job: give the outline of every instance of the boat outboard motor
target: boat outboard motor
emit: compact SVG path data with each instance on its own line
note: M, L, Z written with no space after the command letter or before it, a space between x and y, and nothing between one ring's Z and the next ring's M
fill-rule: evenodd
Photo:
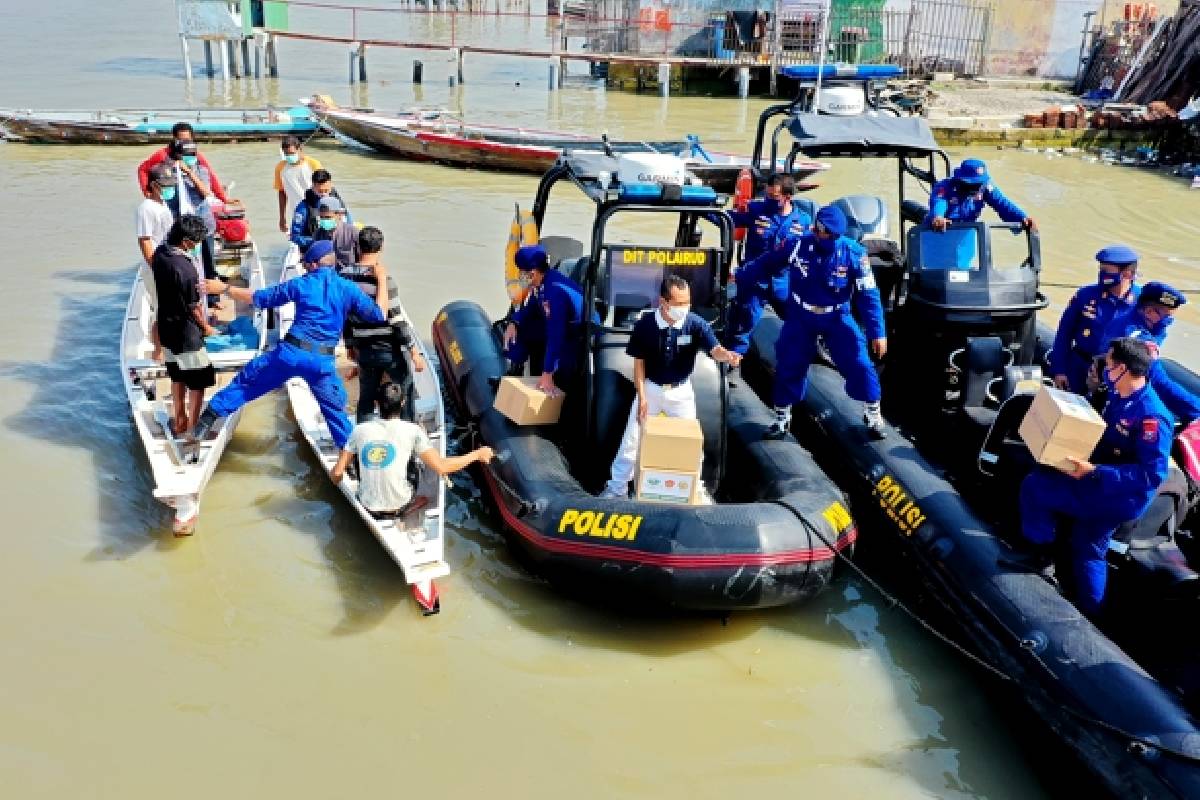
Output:
M949 381L963 367L961 356L956 364L953 354L971 346L972 341L996 338L1006 354L995 361L991 376L976 376L985 382L1001 376L1007 366L1032 364L1036 342L1035 312L1046 306L1046 300L1038 291L1040 252L1037 236L1030 233L1028 256L1019 264L997 264L993 260L990 235L994 227L1004 229L996 234L1006 236L1011 226L976 223L956 223L942 233L922 224L907 231L908 279L906 301L896 323L896 338L906 384L917 407L927 409L942 406L949 392L961 391Z
M852 195L835 200L832 205L842 210L848 221L847 235L860 242L867 251L880 295L886 309L890 310L893 306L897 290L903 277L904 259L899 243L891 238L889 217L886 204L881 198L867 195Z

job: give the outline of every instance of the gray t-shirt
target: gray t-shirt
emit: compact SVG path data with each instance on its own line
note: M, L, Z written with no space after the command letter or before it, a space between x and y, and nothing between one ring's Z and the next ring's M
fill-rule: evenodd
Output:
M413 455L419 456L432 446L423 428L404 419L370 420L355 427L344 449L358 455L360 480L358 498L368 510L376 512L399 510L412 499L413 489L407 478L407 467Z

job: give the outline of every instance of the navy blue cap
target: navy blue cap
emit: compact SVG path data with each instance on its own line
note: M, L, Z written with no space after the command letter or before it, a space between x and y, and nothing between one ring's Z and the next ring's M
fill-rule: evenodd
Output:
M1115 265L1123 267L1135 264L1139 261L1138 254L1131 247L1121 244L1115 244L1105 247L1097 252L1095 258L1097 262Z
M319 240L310 245L305 252L303 258L304 262L309 264L316 263L325 257L334 254L334 246L331 240Z
M1159 305L1169 308L1174 309L1186 304L1187 300L1183 293L1167 284L1155 281L1146 284L1142 289L1137 302L1138 307L1149 305Z
M519 271L528 271L539 269L544 272L548 269L549 261L548 255L541 245L531 245L520 248L515 255L514 261Z
M986 163L979 159L972 158L964 160L954 171L953 177L961 182L974 185L981 185L987 183L990 178Z
M848 221L843 211L839 208L835 206L825 206L818 211L815 222L820 225L827 231L836 236L841 236L845 234L848 227Z

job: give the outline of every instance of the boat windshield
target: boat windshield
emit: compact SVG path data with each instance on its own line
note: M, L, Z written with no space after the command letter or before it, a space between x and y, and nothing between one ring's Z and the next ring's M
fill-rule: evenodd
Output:
M979 239L978 230L973 227L951 228L943 232L937 232L930 229L922 230L919 235L919 262L922 270L977 271L980 266Z
M633 245L607 245L605 249L605 263L599 277L601 282L597 294L610 309L613 327L630 328L642 311L656 306L662 281L668 275L677 275L687 280L691 288L693 310L707 318L715 317L717 299L716 282L720 253L716 248L685 248Z

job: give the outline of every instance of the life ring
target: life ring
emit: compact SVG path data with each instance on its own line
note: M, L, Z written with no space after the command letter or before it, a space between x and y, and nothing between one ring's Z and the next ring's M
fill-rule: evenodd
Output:
M754 182L752 172L748 169L742 169L739 174L735 186L735 191L733 201L733 207L736 211L745 212L753 195ZM743 227L737 227L734 231L734 237L736 241L742 241L745 237L747 229Z
M505 287L514 309L519 306L525 299L528 289L522 286L519 279L520 273L515 262L516 252L522 247L538 244L539 238L538 228L531 212L523 211L517 204L505 252Z

